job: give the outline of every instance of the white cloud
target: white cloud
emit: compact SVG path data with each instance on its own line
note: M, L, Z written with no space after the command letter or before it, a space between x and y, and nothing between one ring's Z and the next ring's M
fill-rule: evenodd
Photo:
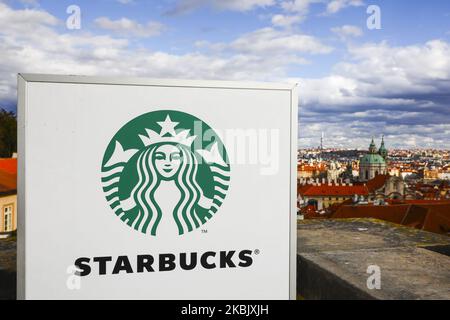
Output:
M34 33L39 30L34 29L36 28L40 29L47 26L54 26L58 23L58 19L51 15L45 11L34 9L13 10L9 8L6 4L0 2L0 29L4 34L8 30L12 31L20 35L20 32L26 32L34 30Z
M64 23L45 11L33 10L15 10L0 2L0 75L0 101L14 101L16 94L16 74L20 72L97 75L143 76L163 78L221 79L240 80L267 80L280 79L286 76L286 69L289 64L305 63L305 60L295 54L297 50L304 52L328 51L327 47L312 38L298 36L291 38L287 34L269 30L241 38L232 43L224 44L224 49L230 51L225 54L219 52L175 54L131 47L128 40L107 35L101 36L84 31L76 32L58 33L56 27ZM277 35L284 41L293 41L286 52L282 52L283 43L276 39ZM256 48L252 49L246 41L259 41ZM263 43L264 38L275 42L268 46Z
M316 38L308 35L292 33L289 32L276 30L272 28L263 28L250 33L245 34L234 41L229 45L234 49L241 52L249 52L263 54L272 54L277 53L285 54L290 52L299 53L322 54L330 53L333 49L330 47L324 44Z
M361 0L332 0L327 4L326 13L329 14L334 14L342 10L343 9L351 6L356 7L363 6L364 2Z
M168 14L182 14L190 12L199 8L203 6L207 6L216 9L220 10L243 11L247 11L252 10L256 8L263 8L272 6L276 4L276 0L178 0L176 4L173 8L168 11Z
M334 7L338 5L332 0L285 0L280 2L280 6L284 14L277 14L273 15L271 21L273 26L278 27L288 28L294 25L305 21L310 12L310 9L313 4L319 4ZM339 3L339 11L342 7L350 5L358 5L359 0L353 0L348 3ZM345 32L346 30L342 30Z
M352 56L354 62L341 63L336 66L335 71L358 80L367 86L365 91L375 94L403 94L411 92L420 93L420 94L440 90L442 86L450 87L450 43L440 40L433 40L421 45L416 45L401 47L390 47L386 42L366 44L361 46L350 47L349 52Z
M197 41L195 44L196 48L209 50L213 57L221 57L221 63L223 63L227 71L224 75L231 76L234 80L236 75L238 79L253 80L280 80L285 77L289 67L295 65L303 65L311 63L302 55L307 55L326 54L330 53L333 49L312 36L296 33L289 30L278 30L271 28L263 28L243 35L228 43L211 43L207 41ZM247 65L243 63L236 64L236 61L242 62L247 61ZM255 78L255 75L260 76Z
M100 17L95 20L96 25L101 28L107 30L112 31L119 34L124 36L145 37L150 37L160 35L164 27L162 23L151 21L144 25L132 20L126 18L122 18L117 20L111 20L106 17Z
M363 35L363 33L362 29L356 26L350 25L343 25L345 26L331 28L333 29L330 30L341 38L341 39L346 40L347 38L354 37L359 37Z
M450 91L450 44L436 39L421 46L397 47L390 47L386 44L369 44L348 49L352 59L347 62L343 62L336 65L332 74L326 77L317 79L298 79L302 83L303 91L301 97L302 104L319 108L326 106L327 109L342 110L342 107L372 108L376 106L384 106L388 109L403 106L418 105L422 108L433 107L425 95L439 93L444 89ZM422 102L418 96L424 96Z
M267 7L271 6L275 4L275 0L230 0L226 1L220 0L211 0L207 2L212 2L214 6L221 9L239 11L246 11L251 10L258 7Z
M362 6L364 4L362 0L284 0L280 2L280 6L284 12L288 14L288 18L294 15L298 17L299 20L296 22L301 22L305 20L310 13L311 6L315 4L325 5L326 9L324 15L330 15L338 12L345 8L350 7Z
M441 40L434 40L421 45L401 47L391 47L384 43L362 45L349 48L350 60L346 62L337 63L330 75L320 79L298 79L302 83L303 91L300 99L304 105L339 109L343 107L362 107L372 108L376 106L396 107L403 105L422 105L422 107L429 107L433 105L425 101L419 102L420 96L425 100L427 94L434 94L446 90L450 90L450 44Z
M295 24L301 22L303 19L303 17L299 15L287 15L277 14L272 17L271 21L274 26L278 27L282 27L286 28L290 27Z
M303 54L326 54L333 49L314 37L287 30L264 28L241 36L227 43L197 42L199 52L176 54L132 47L127 39L96 35L85 31L60 33L56 30L65 23L45 11L35 9L15 10L0 2L0 101L16 101L16 74L20 72L128 76L143 76L163 78L172 78L289 81L300 83L300 131L302 145L317 145L321 130L325 132L328 145L340 146L366 146L371 135L385 133L390 144L416 143L420 145L447 146L450 139L450 43L442 40L435 40L422 44L394 47L385 42L350 46L347 60L336 65L328 76L315 79L286 79L289 65L306 63ZM207 47L215 49L202 53Z
M299 14L303 16L307 15L309 12L310 6L315 3L319 3L324 1L322 0L291 0L289 1L285 1L281 2L281 6L285 11L289 12L293 12Z
M312 107L316 106L319 108L325 107L328 109L336 111L345 111L345 107L352 108L353 106L367 108L371 108L374 106L384 106L388 107L412 104L415 100L404 98L392 98L373 95L367 95L365 84L360 82L355 78L336 74L316 79L298 79L302 84L301 104Z
M300 82L300 118L302 134L301 145L306 146L316 145L322 130L326 133L329 145L342 147L353 146L365 147L370 136L384 133L389 136L391 145L399 147L407 145L423 147L431 146L438 147L448 147L449 134L444 133L450 129L450 43L440 40L433 40L424 44L401 47L393 47L384 42L349 47L350 60L337 64L329 76L316 79L291 79ZM316 129L312 124L319 124Z
M284 12L292 14L294 13L301 16L303 20L309 13L311 5L318 3L326 4L326 13L331 14L336 13L347 7L354 6L361 6L364 4L362 0L178 0L173 8L168 11L168 14L182 14L187 13L202 7L208 7L221 10L241 11L239 12L249 11L258 8L265 8L274 6L278 4Z

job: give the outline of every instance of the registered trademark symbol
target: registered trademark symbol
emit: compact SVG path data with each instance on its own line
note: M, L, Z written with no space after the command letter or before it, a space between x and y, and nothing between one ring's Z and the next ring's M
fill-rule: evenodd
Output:
M257 255L261 252L259 251L261 250L257 249L255 251L254 249L254 254Z

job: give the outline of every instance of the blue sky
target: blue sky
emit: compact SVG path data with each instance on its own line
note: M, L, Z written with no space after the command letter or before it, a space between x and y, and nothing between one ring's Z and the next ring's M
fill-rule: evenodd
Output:
M418 1L312 0L165 0L158 1L128 0L65 1L45 0L28 0L16 1L0 0L0 107L15 110L16 99L15 74L19 72L35 72L64 74L113 75L193 79L213 79L300 82L299 147L317 146L322 131L328 147L366 147L372 136L386 135L387 145L393 148L449 148L450 132L450 2L445 0ZM81 8L81 30L70 30L66 28L67 8L72 4ZM378 5L381 11L381 30L369 30L365 22L369 16L366 12L369 5Z

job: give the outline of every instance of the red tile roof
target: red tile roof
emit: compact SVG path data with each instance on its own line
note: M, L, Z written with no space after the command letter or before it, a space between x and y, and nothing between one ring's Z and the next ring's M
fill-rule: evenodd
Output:
M11 174L17 174L17 158L8 158L6 159L0 159L0 171L2 171Z
M326 171L326 169L324 166L320 165L314 165L298 164L297 169L298 172L304 172L302 171L311 172L322 171Z
M326 184L322 185L307 185L300 187L298 192L303 196L352 196L356 194L361 195L367 196L369 194L366 186L362 185L356 185L352 186L346 185L347 186L341 185L331 185Z
M377 175L377 176L367 182L367 187L370 192L373 192L380 189L385 185L387 180L389 179L390 175Z
M17 159L0 159L0 195L11 194L16 193L17 189Z
M429 211L424 220L422 227L423 230L450 235L450 203L448 204L443 204L429 205L428 207Z
M344 205L338 208L331 218L374 218L419 229L442 234L450 235L450 201L437 201L424 203L423 201L409 201L409 203L402 204L381 206L367 205Z

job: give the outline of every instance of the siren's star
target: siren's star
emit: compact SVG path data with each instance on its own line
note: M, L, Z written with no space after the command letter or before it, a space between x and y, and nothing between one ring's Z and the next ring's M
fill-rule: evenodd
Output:
M176 135L175 128L179 123L178 122L174 122L171 120L169 115L167 115L166 120L165 118L164 122L156 122L161 126L161 130L160 135L162 138L165 134L169 133L171 136L175 136Z

